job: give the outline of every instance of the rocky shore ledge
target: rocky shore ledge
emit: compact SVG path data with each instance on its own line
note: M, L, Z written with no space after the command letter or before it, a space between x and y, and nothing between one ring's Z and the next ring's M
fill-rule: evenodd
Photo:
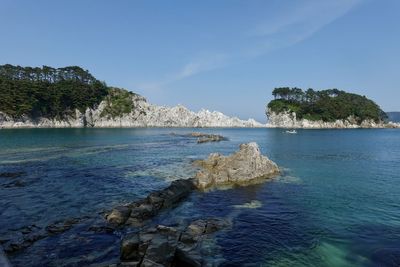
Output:
M170 267L189 266L211 266L208 260L213 258L212 252L207 246L216 233L230 226L230 222L220 218L199 218L187 224L175 226L161 225L151 226L151 219L160 213L175 207L195 190L203 190L207 188L215 188L228 185L244 185L265 180L279 174L279 169L276 164L261 154L259 147L256 143L241 144L239 151L229 156L223 156L219 154L211 154L208 159L194 163L202 168L194 178L175 180L167 188L150 193L146 198L130 203L118 206L107 212L100 214L99 218L95 219L87 217L70 219L54 223L43 228L33 225L10 233L5 237L0 237L0 242L6 253L13 253L28 247L39 240L68 231L75 225L86 221L87 231L98 232L114 232L123 233L120 245L120 260L114 264L106 266L165 266ZM0 250L0 263L7 262L7 258L2 255Z

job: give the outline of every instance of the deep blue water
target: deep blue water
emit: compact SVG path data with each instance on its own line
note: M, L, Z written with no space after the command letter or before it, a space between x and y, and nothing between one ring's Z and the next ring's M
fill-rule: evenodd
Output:
M193 159L205 158L211 152L229 154L237 150L240 143L256 141L264 152L283 169L283 176L263 184L205 193L195 193L178 207L155 218L158 223L174 224L200 217L220 217L232 221L232 227L219 233L214 241L210 241L210 250L218 251L219 257L214 260L224 266L400 266L400 131L394 129L372 130L299 130L297 135L288 135L277 129L205 129L201 131L221 134L228 137L229 141L217 143L197 144L194 139L169 135L173 131L179 133L188 133L197 129L23 129L17 130L0 130L0 172L22 172L21 178L0 178L0 236L12 230L34 223L41 226L66 218L92 215L121 203L136 200L152 191L166 186L173 179L191 177L195 171L191 163ZM16 266L78 266L111 262L118 257L118 236L103 234L87 236L77 227L67 233L39 241L29 248L9 257Z

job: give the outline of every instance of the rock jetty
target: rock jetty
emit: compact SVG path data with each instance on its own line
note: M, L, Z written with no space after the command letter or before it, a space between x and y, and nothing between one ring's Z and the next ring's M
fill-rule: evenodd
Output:
M125 205L116 207L109 213L105 217L108 222L114 225L120 226L124 225L135 226L142 226L145 221L155 216L162 210L173 207L186 197L193 191L194 187L193 179L181 179L172 182L170 186L162 190L156 191L150 194L144 199Z
M217 186L226 185L242 185L252 183L276 176L280 173L277 164L261 154L260 150L257 143L251 143L240 145L239 151L229 156L224 156L217 153L212 153L207 159L196 161L195 165L200 166L201 170L196 175L195 180L195 184L198 189L204 189Z

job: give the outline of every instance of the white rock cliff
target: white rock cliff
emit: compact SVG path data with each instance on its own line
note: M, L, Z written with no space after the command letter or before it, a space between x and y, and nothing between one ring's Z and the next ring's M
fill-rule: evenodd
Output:
M80 127L264 127L266 126L252 119L246 120L240 120L239 118L227 116L220 112L215 111L211 112L203 109L198 112L193 112L181 105L173 107L159 106L148 103L144 97L135 94L130 97L134 107L131 112L118 117L102 116L103 111L109 103L105 99L94 109L89 108L83 113L76 109L74 114L61 120L57 119L51 119L42 117L33 119L34 118L24 117L16 120L0 111L0 128L57 128Z

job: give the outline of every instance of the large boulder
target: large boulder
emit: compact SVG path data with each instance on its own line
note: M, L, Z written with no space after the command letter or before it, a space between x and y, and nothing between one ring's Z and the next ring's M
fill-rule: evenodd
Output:
M125 206L118 206L113 209L110 214L107 215L106 218L109 222L113 224L120 225L126 222L131 214L131 210L132 211L129 207Z
M198 189L204 189L220 185L240 185L252 183L264 179L273 177L279 174L280 172L277 164L261 154L260 150L256 142L245 144L241 144L239 151L229 156L224 156L217 153L212 153L207 159L194 162L202 168L196 175L195 180L195 184Z

